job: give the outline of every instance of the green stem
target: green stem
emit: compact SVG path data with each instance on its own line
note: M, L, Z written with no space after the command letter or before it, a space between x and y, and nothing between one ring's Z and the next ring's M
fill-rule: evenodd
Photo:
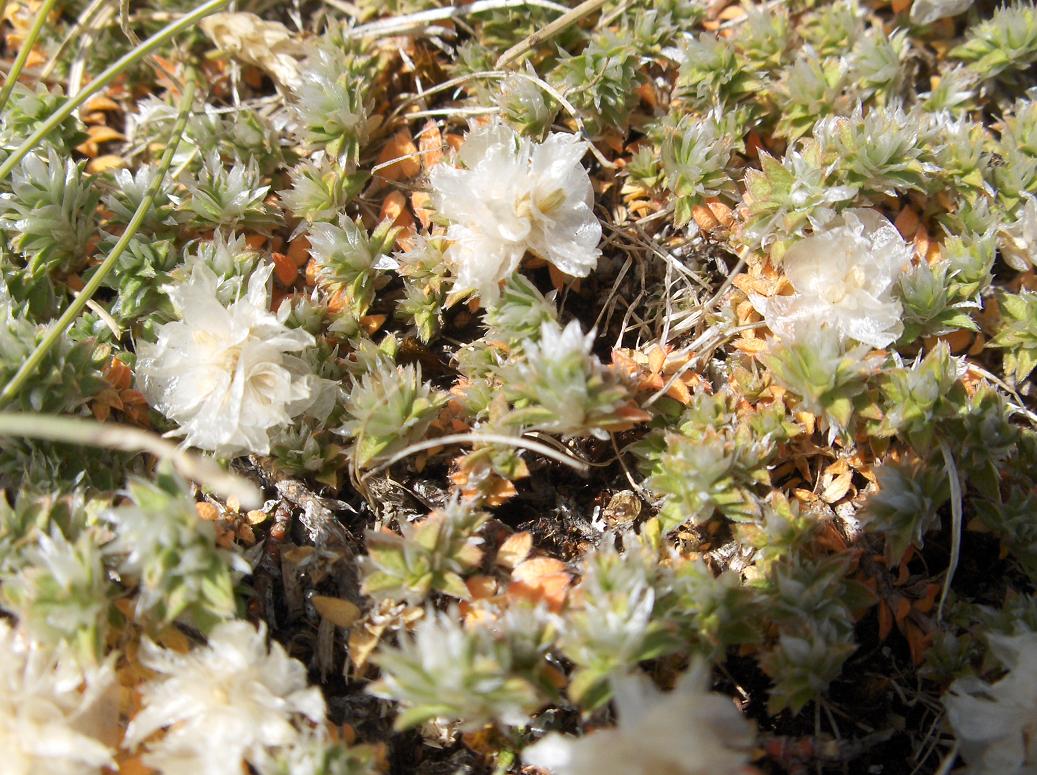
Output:
M206 487L226 498L236 498L243 508L257 508L262 502L261 494L253 484L244 478L225 471L214 460L190 452L150 432L138 428L112 423L102 423L82 418L30 413L0 413L0 436L32 438L56 442L132 452L147 452L162 460L168 460L181 475Z
M179 115L156 173L123 233L111 251L58 320L52 325L43 339L35 348L0 393L0 406L6 405L13 399L36 370L47 354L91 299L133 238L153 205L154 200L165 178L186 125L195 93L195 82L193 78L189 78L181 100Z
M206 16L224 6L229 0L209 0L190 13L171 23L122 57L106 69L72 97L67 100L63 106L45 120L34 133L17 148L0 166L0 181L5 180L17 164L51 132L92 96L104 88L127 68L142 59L154 50L185 29L192 26Z
M56 0L44 0L37 12L32 25L26 37L23 41L16 58L8 74L0 94L0 111L4 108L41 31L55 4Z

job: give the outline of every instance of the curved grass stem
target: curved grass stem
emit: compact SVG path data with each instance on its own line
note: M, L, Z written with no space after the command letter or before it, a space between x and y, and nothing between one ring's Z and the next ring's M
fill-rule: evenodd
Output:
M364 479L385 469L405 458L422 451L455 444L476 444L481 443L498 444L531 451L567 466L581 473L587 473L588 465L570 455L564 454L545 444L524 437L482 433L458 433L426 440L412 444L393 455L386 461L363 474Z
M102 423L82 418L30 413L0 413L0 436L31 438L55 442L132 452L145 452L170 463L183 476L204 486L223 497L237 499L243 508L257 508L262 502L261 494L249 480L223 470L214 460L188 451L155 434L138 428L112 423Z

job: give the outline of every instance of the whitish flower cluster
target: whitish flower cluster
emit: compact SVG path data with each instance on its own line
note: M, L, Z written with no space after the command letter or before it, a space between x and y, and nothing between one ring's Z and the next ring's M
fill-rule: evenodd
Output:
M281 644L267 644L265 627L238 620L219 625L210 633L208 645L184 654L162 648L145 640L140 662L159 676L142 689L143 709L133 718L126 732L126 746L134 748L162 729L166 733L148 744L142 762L167 775L240 775L244 761L262 773L273 772L282 753L304 739L310 723L321 724L325 717L325 703L318 688L308 686L305 665L288 656Z
M499 121L471 130L457 158L463 166L438 165L432 171L429 180L437 209L451 224L447 236L454 242L447 254L459 289L476 290L484 301L493 301L499 296L499 282L515 272L527 250L553 264L562 272L579 277L587 276L597 265L602 227L593 212L593 196L589 175L579 162L588 145L571 134L551 133L542 144L522 137Z
M218 278L208 266L198 262L186 283L166 289L182 319L158 327L156 343L140 342L137 374L149 403L180 426L179 432L189 445L229 455L244 453L268 454L271 430L287 423L313 405L323 391L323 383L297 354L315 343L313 337L303 330L286 328L287 304L275 315L269 311L269 280L273 265L266 265L253 272L244 295L225 306L217 297Z
M775 334L786 340L793 340L798 327L830 328L844 338L853 339L877 348L884 347L897 339L903 331L901 303L892 295L898 276L910 265L913 249L890 222L875 211L867 209L850 209L828 225L790 247L783 257L783 267L795 291L792 295L766 298L753 294L752 302Z
M948 719L956 734L970 775L1022 775L1037 772L1037 633L1028 632L1015 636L989 634L988 639L993 653L1009 671L1004 677L991 684L976 678L956 679L944 700Z
M108 607L107 590L108 584L100 551L88 533L83 533L72 543L56 528L50 535L40 532L35 543L24 548L22 554L27 565L6 579L0 589L0 599L5 607L17 615L22 629L31 635L32 639L48 645L74 644L82 658L91 659L100 653L107 624Z
M458 721L463 729L477 729L494 720L513 725L523 725L538 704L538 693L529 682L512 673L513 654L509 645L485 627L466 629L457 622L458 612L453 608L444 613L428 610L411 635L401 637L398 647L382 648L374 659L383 672L381 680L370 686L369 691L377 696L402 702L405 708L396 719L396 728L401 729L435 719Z
M572 436L590 434L602 439L608 439L608 429L629 422L631 417L619 411L628 398L628 392L616 371L604 366L592 352L594 332L584 334L578 320L571 321L563 328L554 320L541 323L539 341L525 340L521 346L525 354L524 361L507 366L500 373L506 394L516 407L510 421L527 427Z
M235 610L232 570L242 574L250 572L250 567L242 556L217 548L214 524L198 518L194 501L178 477L163 477L159 486L143 480L130 480L127 493L133 501L106 512L104 517L115 529L116 537L105 550L120 557L119 572L138 580L137 615L149 615L164 624L182 616L204 631L220 620L233 617Z
M36 773L55 775L100 775L103 769L114 765L110 748L102 740L113 724L115 707L108 692L114 687L114 674L110 663L90 668L80 667L67 651L50 651L26 640L0 620L0 751L3 757L2 771L10 775L32 775Z
M558 775L651 775L662 772L685 775L750 772L748 767L753 741L752 728L727 697L708 691L708 669L700 661L683 676L673 691L665 695L658 691L648 677L640 674L613 679L613 691L618 724L615 728L599 731L581 739L552 733L523 752L523 761Z

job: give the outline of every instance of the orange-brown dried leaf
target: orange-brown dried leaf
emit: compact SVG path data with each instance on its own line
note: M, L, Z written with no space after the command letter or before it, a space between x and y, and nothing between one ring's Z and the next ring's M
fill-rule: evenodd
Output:
M535 604L543 602L552 611L560 611L564 604L572 581L571 575L566 572L564 563L554 558L540 557L526 560L516 567L512 574L512 580L508 587L507 593L510 598L530 601Z
M271 256L274 266L274 276L278 283L287 288L292 286L298 277L299 269L295 262L289 258L287 254L277 252L273 252Z
M420 154L421 165L427 170L439 163L445 158L443 136L436 122L430 119L426 123L418 135L418 147Z
M509 570L513 570L527 558L532 549L532 534L528 531L523 531L509 536L499 547L495 560L497 564Z
M381 221L391 221L393 226L399 227L403 230L397 239L412 237L414 232L414 218L409 211L405 195L399 191L392 191L383 200L379 216Z
M416 216L424 229L429 230L432 225L432 219L435 212L432 208L432 198L430 193L423 191L416 191L411 194L411 206Z
M107 154L91 159L88 163L86 169L90 174L101 174L128 167L128 163L123 157L113 154Z
M409 179L417 176L421 171L421 163L418 156L418 149L407 130L402 128L386 142L378 156L376 166L386 164L376 174L388 180L396 181Z
M304 236L298 236L289 243L286 253L288 257L297 267L301 267L307 264L310 259L310 241Z

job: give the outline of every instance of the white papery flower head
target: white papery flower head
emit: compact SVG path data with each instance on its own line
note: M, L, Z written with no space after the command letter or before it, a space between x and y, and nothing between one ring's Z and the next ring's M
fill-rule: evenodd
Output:
M1026 271L1037 266L1037 197L1026 195L1026 200L1016 221L1002 227L1000 235L1000 246L1005 262L1012 268L1018 271Z
M162 648L145 639L140 662L159 676L142 688L143 709L129 722L124 743L132 749L163 729L165 734L148 744L142 762L166 775L240 775L245 761L261 772L269 771L286 748L297 744L312 724L323 724L326 708L319 688L308 686L306 666L289 656L276 641L268 647L265 627L238 620L220 624L211 632L207 646L196 648L186 654Z
M699 661L682 678L672 692L663 695L643 673L613 679L614 700L618 722L616 727L594 732L582 739L552 733L522 752L523 761L557 775L656 775L661 772L676 775L703 775L747 773L754 737L751 723L745 720L727 697L708 691L708 668Z
M992 652L1008 670L1007 675L991 684L976 678L957 679L944 699L948 719L958 739L968 775L1031 775L1037 771L1037 633L1026 632L1015 636L992 634L987 636Z
M315 343L310 333L283 325L290 308L283 304L277 316L269 311L269 280L273 265L262 266L250 276L246 292L225 307L217 297L218 278L208 266L196 262L186 283L166 289L181 319L159 326L156 343L139 343L137 372L144 394L152 406L178 424L187 444L228 455L246 453L268 454L271 430L288 423L311 405L323 390L323 382L297 354Z
M114 672L110 661L98 666L82 667L67 649L51 650L27 640L4 621L0 621L0 753L2 760L0 767L6 775L92 775L114 765L111 748L102 741L117 723L117 708L110 690L115 689Z
M754 307L765 317L768 327L783 340L794 340L798 326L823 327L836 331L842 338L855 340L877 348L885 347L897 339L903 331L901 303L893 294L898 277L910 265L914 250L887 219L871 209L850 209L812 235L793 244L783 256L783 268L796 293L786 296L763 297L754 293L750 297Z
M436 209L451 222L447 236L454 242L446 255L453 267L459 289L476 290L484 301L494 301L499 295L498 283L515 271L527 250L546 260L568 275L586 277L597 265L602 229L593 211L593 195L589 175L579 162L589 146L573 134L551 133L542 144L520 136L508 126L496 120L489 125L473 128L457 156L462 166L437 165L429 176Z

